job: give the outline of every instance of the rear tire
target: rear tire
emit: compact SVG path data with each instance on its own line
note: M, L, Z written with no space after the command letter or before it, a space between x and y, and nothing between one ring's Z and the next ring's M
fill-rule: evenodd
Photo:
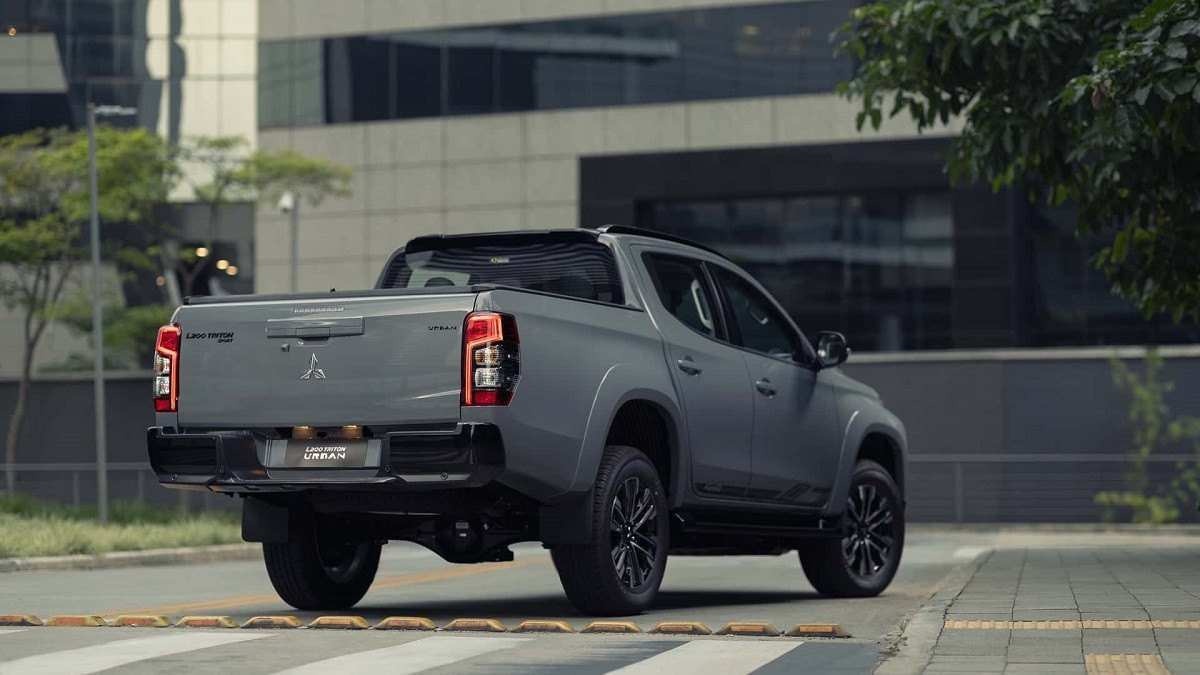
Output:
M836 597L874 597L886 589L896 574L904 547L905 527L903 503L897 486L892 476L877 462L862 459L855 467L843 519L843 537L836 540L814 542L799 551L799 557L806 576L817 591L824 595Z
M382 545L372 542L342 541L319 531L315 525L304 528L304 535L282 544L263 543L265 565L272 584L283 601L299 610L339 610L353 607L365 594L376 576Z
M567 596L577 609L588 615L611 616L636 614L648 608L653 602L664 575L669 545L668 507L665 494L655 468L645 454L635 448L626 446L608 446L605 451L594 488L590 513L591 535L588 544L555 546L550 553Z

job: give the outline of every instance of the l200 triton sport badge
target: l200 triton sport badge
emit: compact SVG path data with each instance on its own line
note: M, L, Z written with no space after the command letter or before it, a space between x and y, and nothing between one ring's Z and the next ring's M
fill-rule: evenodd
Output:
M314 352L311 356L310 364L307 370L300 376L300 380L322 379L326 379L326 375L323 368L318 367L318 360Z

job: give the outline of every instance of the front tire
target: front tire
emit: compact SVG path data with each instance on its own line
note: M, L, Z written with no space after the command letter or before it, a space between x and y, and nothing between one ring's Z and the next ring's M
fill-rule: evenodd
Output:
M903 504L899 490L892 476L878 463L868 460L858 461L853 474L843 520L843 535L841 539L815 542L798 552L806 577L820 594L836 597L869 597L878 595L887 588L896 574L904 547L905 525Z
M668 507L665 494L655 467L641 451L627 446L608 446L601 462L591 504L591 535L588 544L555 546L550 552L568 599L582 612L590 615L611 616L637 614L652 605L664 575L669 545Z
M314 524L304 528L303 535L283 544L263 543L264 561L272 584L283 601L299 610L339 610L351 608L365 595L376 576L382 545L372 542L343 541L328 532L321 532Z

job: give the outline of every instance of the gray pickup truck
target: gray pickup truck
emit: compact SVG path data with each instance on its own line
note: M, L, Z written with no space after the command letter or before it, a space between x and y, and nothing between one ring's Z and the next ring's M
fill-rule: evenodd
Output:
M418 237L390 257L373 291L191 298L159 332L155 350L155 425L148 430L148 457L162 485L241 496L244 539L262 543L269 577L282 599L300 609L338 609L357 604L374 580L383 542L414 541L456 563L512 560L512 543L539 540L550 552L567 596L581 612L598 615L636 614L654 602L669 554L779 554L796 549L806 577L821 594L865 597L885 590L898 568L904 541L906 431L873 391L838 371L849 352L841 334L817 332L814 346L761 286L722 255L694 243L631 227Z

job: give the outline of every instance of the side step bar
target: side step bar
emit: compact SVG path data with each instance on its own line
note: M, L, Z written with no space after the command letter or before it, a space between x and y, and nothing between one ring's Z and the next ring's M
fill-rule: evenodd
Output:
M786 523L775 514L768 515L739 512L695 512L677 511L672 513L672 528L683 534L706 535L716 535L741 538L752 537L758 538L765 537L791 540L825 538L841 538L840 522L821 518L788 518Z

